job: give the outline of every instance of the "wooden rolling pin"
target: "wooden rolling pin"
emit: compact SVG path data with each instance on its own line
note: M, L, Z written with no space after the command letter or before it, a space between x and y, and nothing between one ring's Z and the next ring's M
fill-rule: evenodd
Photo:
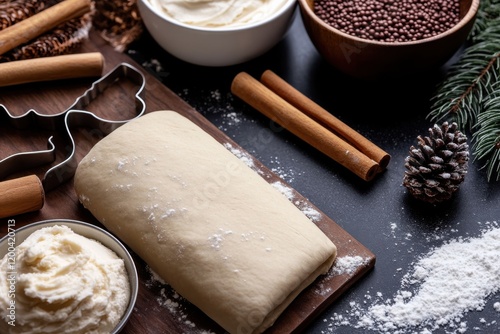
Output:
M104 59L101 53L97 52L86 53L40 58L9 62L0 64L0 86L12 85L30 82L64 79L82 77L101 76L104 63ZM1 182L0 183L0 218L8 217L38 210L43 207L45 200L45 192L41 180L35 175L31 175Z
M0 218L10 217L20 214L39 210L43 207L45 199L45 194L41 180L35 175L27 176L0 182Z
M99 52L91 52L89 53L82 53L49 57L46 57L8 62L0 64L0 87L33 82L85 77L94 77L101 76L104 64L104 60L103 55Z

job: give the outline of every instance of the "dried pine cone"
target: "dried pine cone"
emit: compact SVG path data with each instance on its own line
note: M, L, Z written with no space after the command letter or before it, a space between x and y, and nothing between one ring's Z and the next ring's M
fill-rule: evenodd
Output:
M67 54L72 52L82 44L88 37L88 33L92 27L96 29L104 39L120 52L124 51L128 45L138 38L143 33L143 23L137 7L137 0L92 0L92 11L70 21L62 23L57 27L38 37L0 56L0 63L10 61ZM10 0L4 1L0 0L0 31L30 17L64 0Z
M78 18L73 19L62 23L53 29L1 55L0 56L0 63L19 60L61 55L71 53L82 44L84 40L88 38L88 33L92 25L92 21L95 11L92 4L92 10ZM12 0L0 4L0 30L4 29L43 11L52 6L59 3L64 0Z
M144 27L137 5L137 0L94 0L96 11L93 21L93 25L103 38L119 52L125 51L126 47L138 38L142 34Z
M0 31L12 25L32 16L45 9L57 3L59 0L12 0L8 1L2 1L0 4Z
M0 63L11 61L36 58L61 55L67 54L72 52L80 46L88 36L89 31L92 25L92 15L89 13L63 23L49 31L39 36L35 39L10 50L4 54L0 55Z
M463 182L467 172L469 156L467 137L457 129L458 127L455 122L451 123L445 122L440 127L437 125L429 129L429 137L418 136L418 147L411 146L408 157L405 160L406 171L403 180L403 184L414 197L420 200L434 204L450 199L454 192L458 191L459 185Z

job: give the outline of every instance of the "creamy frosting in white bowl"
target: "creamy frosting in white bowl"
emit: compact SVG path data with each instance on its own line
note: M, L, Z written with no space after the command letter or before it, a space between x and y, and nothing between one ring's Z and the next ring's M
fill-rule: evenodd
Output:
M0 267L3 275L0 275L0 307L3 311L0 321L0 333L64 333L118 333L126 322L133 308L137 296L138 286L137 272L133 260L125 247L111 234L91 224L69 220L50 220L31 224L20 228L10 227L6 236L0 240Z
M165 50L176 58L196 65L217 67L234 65L246 62L263 55L281 41L288 31L292 23L296 12L297 4L295 0L217 0L213 1L199 0L138 0L139 11L146 28L157 43Z

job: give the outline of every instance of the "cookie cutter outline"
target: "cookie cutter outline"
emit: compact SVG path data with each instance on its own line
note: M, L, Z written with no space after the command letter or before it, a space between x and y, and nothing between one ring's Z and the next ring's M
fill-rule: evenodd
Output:
M18 129L38 128L53 131L64 129L63 134L70 143L69 153L63 161L48 169L41 181L45 191L50 191L73 177L77 168L76 153L76 145L71 132L72 127L84 127L89 128L97 135L104 136L126 123L143 115L146 109L146 104L143 96L145 92L146 78L140 70L128 63L122 62L104 76L92 83L91 87L76 99L71 106L60 113L47 115L41 114L32 108L20 116L11 115L4 105L0 103L0 119L5 118ZM122 78L130 79L139 87L135 95L135 103L136 117L124 120L110 120L102 118L83 108L87 106L109 87ZM56 147L53 141L53 136L49 136L47 144L48 149L16 153L0 160L0 180L22 168L27 169L51 163L56 160Z

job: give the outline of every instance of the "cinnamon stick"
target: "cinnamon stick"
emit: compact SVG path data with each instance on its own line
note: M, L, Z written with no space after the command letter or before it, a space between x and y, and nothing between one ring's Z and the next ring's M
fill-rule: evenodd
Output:
M231 85L231 92L237 96L257 110L286 129L348 169L364 180L368 181L372 180L379 171L379 167L378 163L371 159L341 138L324 127L276 94L259 81L255 79L245 72L240 72L234 79Z
M13 25L6 28L0 31L0 55L24 43L25 43L67 21L81 16L91 10L91 0L65 0Z
M289 103L309 116L319 123L328 128L347 141L370 158L377 162L381 169L385 169L390 161L390 155L358 132L353 129L323 108L307 97L270 70L266 70L261 77L261 82L271 90Z
M92 52L88 53L83 53L30 59L8 62L0 64L0 87L33 82L89 77L96 77L101 76L104 63L104 59L102 54L98 52Z

